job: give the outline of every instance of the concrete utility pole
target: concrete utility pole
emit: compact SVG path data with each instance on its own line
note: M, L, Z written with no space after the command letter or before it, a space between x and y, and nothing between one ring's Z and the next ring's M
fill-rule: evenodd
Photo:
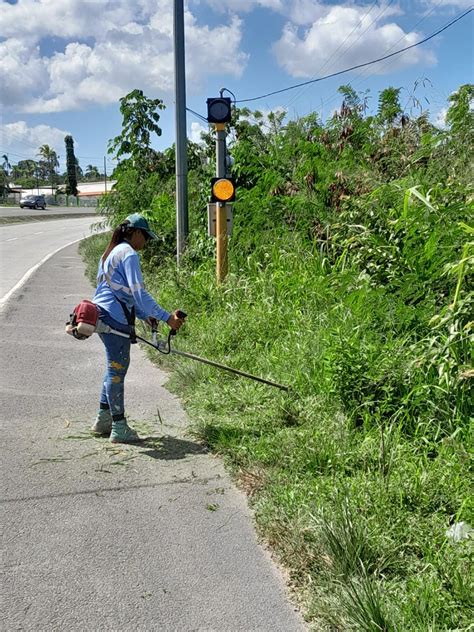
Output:
M187 148L186 125L186 102L185 79L185 50L184 27L184 15L183 0L174 0L174 50L175 72L175 96L176 118L176 213L177 235L177 260L179 265L181 255L184 251L189 230L188 223L187 173Z

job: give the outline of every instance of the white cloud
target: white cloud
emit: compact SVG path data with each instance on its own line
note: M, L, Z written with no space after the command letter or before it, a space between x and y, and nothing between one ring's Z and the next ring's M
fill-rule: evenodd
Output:
M208 128L204 127L204 126L197 122L191 122L191 129L189 135L189 139L193 142L199 144L203 142L201 135L208 132Z
M276 115L278 118L280 114L287 114L287 109L280 105L279 105L269 109L257 109L259 116L255 117L255 112L251 112L249 116L242 116L243 120L246 120L250 123L259 125L265 129L272 129L271 115Z
M0 124L0 137L2 146L7 154L12 151L11 162L17 162L23 159L30 158L35 159L37 153L40 146L44 144L50 145L59 155L64 156L65 152L64 137L70 133L68 131L46 125L37 125L33 127L29 127L25 121L21 120L13 123Z
M249 12L256 8L269 8L280 12L284 11L284 7L288 0L206 0L207 4L215 10L219 12L230 11L237 13L245 12Z
M143 88L148 96L164 96L173 92L174 80L172 3L167 0L137 0L132 3L125 0L83 2L79 0L20 0L16 5L2 4L1 32L6 39L0 46L1 63L6 69L2 89L2 103L25 112L52 112L82 108L92 104L104 104L113 102L133 88ZM199 24L190 11L185 11L187 91L191 94L199 89L209 75L226 73L239 78L247 61L247 56L239 50L243 31L241 21L236 15L225 23L212 28ZM49 56L41 55L39 43L58 34L66 40L63 48Z
M40 57L38 47L34 44L29 44L20 40L11 39L0 43L0 55L2 70L0 81L0 93L2 102L22 105L26 103L33 97L40 94L47 89L46 64Z
M99 37L113 25L123 25L133 20L135 15L141 15L141 11L134 11L136 2L112 2L108 0L18 0L17 4L2 4L2 11L0 15L0 32L2 37L9 38L16 38L25 40L38 39L48 36L55 36L68 39L76 37Z
M287 15L294 24L303 25L311 24L325 15L327 11L323 4L312 0L294 0L288 8Z
M248 13L257 8L264 8L272 10L284 16L294 23L301 25L311 23L326 12L324 5L316 0L206 0L206 3L217 12L222 13L229 11L237 14Z
M446 7L458 7L462 9L467 9L472 7L472 0L425 0L424 4L429 6L433 6L437 8Z
M317 0L205 0L208 5L218 12L230 11L236 13L248 13L257 8L265 8L270 9L284 16L292 23L300 26L313 24L317 20L328 14L329 5ZM346 6L351 6L354 4L349 0ZM398 9L392 9L392 12L398 12ZM440 0L448 3L451 0ZM454 2L463 1L465 0L452 0ZM437 0L426 0L428 2Z
M367 6L347 5L328 5L323 15L314 21L310 27L302 32L298 26L290 22L285 25L282 36L273 46L273 50L279 64L293 77L312 77L333 72L371 60L415 43L422 38L420 34L413 32L406 33L394 22L384 23L388 16L398 13L398 9L391 9L388 5L377 7L374 15L367 11ZM390 62L369 66L365 72L381 74L403 67L419 63L433 64L436 58L432 52L420 48L416 48L404 54L394 57Z
M436 113L434 120L434 125L442 129L446 129L446 116L448 111L448 107L444 107Z

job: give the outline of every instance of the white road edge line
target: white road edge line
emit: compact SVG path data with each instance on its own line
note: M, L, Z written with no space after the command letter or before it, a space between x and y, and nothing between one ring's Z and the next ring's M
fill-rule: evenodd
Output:
M40 262L36 264L28 270L20 280L5 296L0 299L0 314L5 307L7 303L17 291L21 289L38 268L55 255L62 250L84 239L84 237L82 237L64 245L52 252L45 256Z

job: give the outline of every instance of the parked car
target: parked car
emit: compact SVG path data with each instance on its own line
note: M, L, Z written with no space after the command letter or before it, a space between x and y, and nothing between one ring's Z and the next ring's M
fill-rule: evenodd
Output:
M25 208L38 209L40 208L44 210L46 207L45 195L28 195L20 200L20 208Z

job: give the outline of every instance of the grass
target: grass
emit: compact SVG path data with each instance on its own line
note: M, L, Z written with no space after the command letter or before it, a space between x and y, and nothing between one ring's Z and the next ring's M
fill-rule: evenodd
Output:
M472 494L472 367L474 295L472 289L473 250L471 160L469 153L473 119L469 107L474 87L467 84L451 95L445 131L429 126L427 115L403 117L397 89L381 92L376 116L363 114L363 99L346 86L340 88L345 101L337 115L321 123L314 114L265 131L236 115L236 138L231 148L239 190L229 251L230 271L224 285L215 284L214 244L203 234L208 179L201 167L191 168L190 237L178 270L173 255L174 179L155 174L142 180L131 164L108 203L108 217L115 226L132 208L143 207L162 240L141 253L147 289L168 309L182 308L190 317L175 341L176 347L292 387L288 394L177 357L153 358L171 371L170 385L185 402L196 434L223 459L250 498L260 534L289 571L290 583L309 623L319 631L465 631L472 625L474 587L472 583L473 539L454 542L447 536L448 528L462 521L474 525ZM83 249L94 276L102 243L91 241Z
M431 335L427 325L418 326L425 336L413 335L415 319L430 320L430 310L421 305L416 315L397 294L372 285L366 276L351 268L328 270L322 258L290 236L241 261L235 252L229 280L221 289L215 285L212 261L190 269L163 264L157 271L144 264L147 287L167 309L182 307L190 317L174 343L180 348L292 386L290 395L174 356L156 360L172 371L170 385L183 399L193 422L193 431L217 454L221 455L241 486L249 493L259 532L290 572L290 580L309 622L317 630L417 631L468 630L472 617L472 573L473 541L452 543L445 537L448 526L461 520L474 524L470 481L472 429L448 368L444 387L437 387L430 366L424 364L425 350L435 353L440 339L446 354L454 340L442 328ZM105 236L88 238L81 247L90 276L94 277ZM452 334L458 325L449 320Z

